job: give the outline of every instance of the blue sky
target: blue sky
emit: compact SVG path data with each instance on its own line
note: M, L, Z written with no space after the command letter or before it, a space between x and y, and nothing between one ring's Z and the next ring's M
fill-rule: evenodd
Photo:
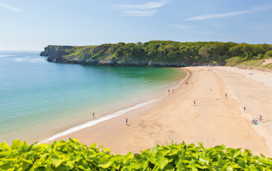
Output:
M183 42L206 41L219 41L226 42L231 41L240 43L243 42L255 44L258 43L268 43L272 44L272 0L183 0L53 0L0 0L0 50L41 50L48 45L96 45L106 43L129 42L144 42L152 40L171 40Z

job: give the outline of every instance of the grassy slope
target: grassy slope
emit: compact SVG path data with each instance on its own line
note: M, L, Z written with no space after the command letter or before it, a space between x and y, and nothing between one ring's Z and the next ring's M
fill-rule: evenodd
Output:
M226 62L226 66L234 66L246 68L252 68L263 69L267 69L272 70L272 58L264 59L253 60L249 60L243 61L243 59L239 57L235 57L228 59Z

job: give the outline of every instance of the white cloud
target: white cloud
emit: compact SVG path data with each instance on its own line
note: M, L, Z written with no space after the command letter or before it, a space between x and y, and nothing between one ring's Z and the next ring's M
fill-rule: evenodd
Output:
M158 11L155 9L163 7L165 5L171 1L169 0L161 0L163 1L155 2L153 1L141 4L125 4L115 5L116 8L122 10L122 15L125 16L152 16Z
M156 10L150 10L146 11L140 10L134 10L130 11L126 11L122 12L123 16L152 16L158 11Z
M255 12L260 11L262 11L267 10L272 8L271 4L270 6L265 6L259 7L249 10L238 11L234 12L222 13L215 13L202 15L189 18L188 18L184 20L192 21L201 20L205 20L219 18L230 17L235 16L242 15Z
M162 0L164 1L156 2L149 2L142 4L127 4L117 5L118 8L125 9L136 9L140 10L149 9L153 9L162 7L168 3L170 1L168 0Z
M18 12L22 12L22 10L17 8L12 7L8 5L1 3L0 2L0 7L6 8L7 9L11 11Z
M231 12L227 13L215 14L217 13L212 14L208 14L199 16L192 17L190 18L185 19L191 21L198 20L205 20L209 19L220 18L234 16L246 14L251 12L247 11L239 11L237 12Z

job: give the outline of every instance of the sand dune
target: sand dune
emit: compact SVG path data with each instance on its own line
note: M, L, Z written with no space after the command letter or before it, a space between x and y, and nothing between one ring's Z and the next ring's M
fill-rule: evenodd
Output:
M207 147L223 144L229 147L240 148L247 148L251 150L256 154L262 153L271 157L271 152L267 144L271 146L270 142L272 134L271 128L272 116L271 109L272 95L271 83L272 75L269 73L262 73L259 71L254 71L225 67L189 67L185 69L192 73L187 85L185 84L165 98L157 102L115 118L60 138L65 140L69 137L74 138L78 138L82 143L89 144L96 143L105 147L111 148L113 153L117 153L138 152L145 149L154 147L156 144L165 145L172 142L177 143L184 141L188 144L202 142ZM250 120L259 116L261 113L265 120L259 125L251 125ZM126 116L129 120L129 126L126 126L125 121ZM243 106L247 106L246 112L243 111Z

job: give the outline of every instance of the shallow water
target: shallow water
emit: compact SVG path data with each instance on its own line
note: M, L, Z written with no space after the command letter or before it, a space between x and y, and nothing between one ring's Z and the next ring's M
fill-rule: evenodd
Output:
M166 92L168 88L176 85L186 75L183 71L172 68L151 68L127 67L92 66L73 64L48 63L45 58L39 56L39 52L0 52L0 141L6 141L10 143L12 140L17 138L33 142L52 135L92 119L92 113L95 112L96 119L101 117L131 106L148 100Z

